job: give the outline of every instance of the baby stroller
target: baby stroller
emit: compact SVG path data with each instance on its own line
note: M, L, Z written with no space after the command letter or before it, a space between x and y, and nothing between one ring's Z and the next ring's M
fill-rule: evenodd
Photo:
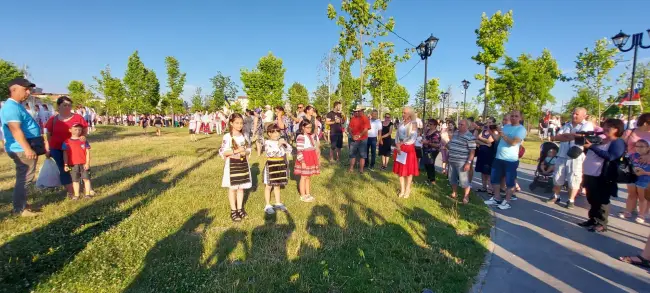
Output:
M554 149L558 152L559 147L556 143L547 141L542 143L540 147L540 155L538 159L538 163L535 170L533 182L529 186L531 192L538 187L545 187L545 190L547 193L552 191L553 183L553 173L544 173L541 168L543 163L545 160L549 150Z

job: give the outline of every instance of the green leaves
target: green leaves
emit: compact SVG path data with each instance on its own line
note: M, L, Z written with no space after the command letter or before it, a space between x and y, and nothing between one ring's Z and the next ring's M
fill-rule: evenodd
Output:
M75 105L87 105L87 103L93 96L93 95L89 88L88 90L82 81L72 80L68 86L69 96L72 100Z
M202 94L202 89L201 87L197 87L194 94L191 99L191 106L190 110L191 112L195 112L199 111L200 112L204 111L207 108L205 107L204 102Z
M97 84L95 88L104 98L105 110L110 114L120 114L126 109L125 102L127 93L123 83L119 78L112 77L110 69L110 66L107 65L105 69L100 71L100 77L93 77Z
M286 70L283 66L283 61L269 52L267 56L262 57L259 61L256 68L252 70L241 69L241 80L243 84L243 88L249 97L249 108L258 107L262 107L266 105L276 106L282 104L282 97L284 86L284 75Z
M600 105L602 96L606 96L612 86L607 84L610 80L609 75L610 71L615 67L617 62L616 57L618 53L618 49L609 47L609 39L600 39L595 42L594 48L590 49L586 48L578 54L575 62L576 66L576 77L571 80L576 81L575 87L578 95L575 98L574 104L580 101L587 103L583 106L592 111L588 113L596 113L600 118L600 110L603 109ZM586 92L594 96L596 101L588 101ZM591 105L596 105L596 108L589 109Z
M291 86L288 91L288 100L290 104L294 107L299 104L307 105L309 102L309 94L307 88L299 82L294 82ZM325 104L325 108L321 108L320 110L323 110L327 108L327 104Z
M171 108L172 111L176 113L180 113L184 111L183 104L183 100L179 98L183 91L184 86L186 81L186 73L180 73L180 66L178 60L174 57L168 55L165 59L166 68L167 72L167 85L170 91L165 95L164 102L165 108Z
M5 85L11 80L18 77L24 77L23 72L16 66L13 63L0 59L0 86L0 100L6 100L9 96L9 89Z
M212 84L213 90L209 98L209 100L206 104L209 111L217 111L221 110L225 103L224 97L228 97L230 99L234 99L237 93L237 88L236 84L232 81L230 76L226 76L219 70L216 75L210 79Z

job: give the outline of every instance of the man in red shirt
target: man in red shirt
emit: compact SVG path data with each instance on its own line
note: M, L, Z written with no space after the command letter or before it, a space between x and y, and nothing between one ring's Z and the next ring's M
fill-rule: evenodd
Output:
M364 170L365 159L367 158L367 145L368 131L370 128L370 122L368 118L363 112L365 108L359 104L354 111L354 115L350 120L349 127L349 131L352 135L352 143L350 146L350 167L349 171L353 173L354 166L357 158L359 159L360 171L362 174Z
M84 181L85 198L90 198L92 189L90 183L90 146L88 142L80 139L84 127L80 124L75 124L70 128L71 136L62 145L62 149L64 152L64 168L65 172L70 172L74 193L73 201L79 199L80 185L80 180Z

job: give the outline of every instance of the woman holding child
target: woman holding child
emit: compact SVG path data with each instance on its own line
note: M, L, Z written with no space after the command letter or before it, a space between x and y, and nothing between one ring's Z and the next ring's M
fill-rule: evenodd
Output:
M64 152L62 147L64 142L71 137L71 133L70 128L74 125L78 124L82 126L82 132L79 139L85 143L88 129L88 125L84 118L80 115L72 112L72 100L66 96L62 96L57 99L56 104L58 115L51 116L45 125L46 147L47 151L46 156L54 158L59 170L61 184L65 186L69 198L74 198L71 174L65 171ZM90 195L95 194L91 190Z

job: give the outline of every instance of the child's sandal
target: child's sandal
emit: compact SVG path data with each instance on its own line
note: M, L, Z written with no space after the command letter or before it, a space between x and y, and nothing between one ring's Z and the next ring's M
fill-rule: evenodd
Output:
M238 210L231 210L231 219L233 222L237 222L241 221L241 218L238 212Z
M243 207L242 209L238 210L239 217L242 219L244 219L248 217L248 214L244 211Z

